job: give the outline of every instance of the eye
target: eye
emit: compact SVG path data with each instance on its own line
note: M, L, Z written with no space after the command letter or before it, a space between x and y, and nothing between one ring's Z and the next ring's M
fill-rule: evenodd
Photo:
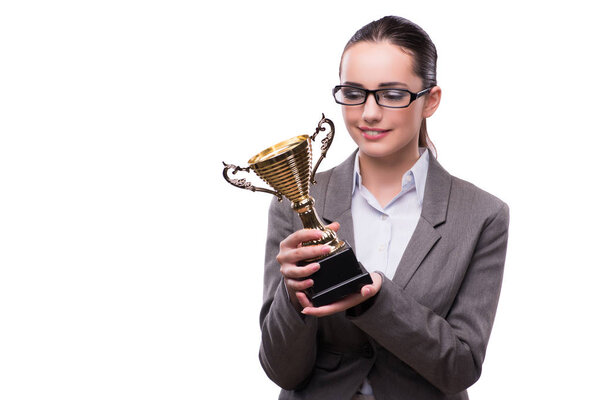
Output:
M405 103L410 95L406 91L398 89L391 89L379 92L380 99L387 101L388 102L392 102Z
M341 89L341 93L344 99L354 101L361 101L364 97L364 92L361 90L356 88L348 87L344 87Z

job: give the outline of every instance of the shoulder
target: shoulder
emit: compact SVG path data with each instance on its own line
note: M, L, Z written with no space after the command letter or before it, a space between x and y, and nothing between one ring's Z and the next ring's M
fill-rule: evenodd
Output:
M477 225L500 213L508 214L508 207L505 202L488 192L465 180L452 175L444 169L436 158L430 156L423 202L423 217L435 226L443 222L454 222L462 226L472 226Z
M329 183L330 179L336 180L340 178L351 178L354 172L354 165L358 149L355 149L346 159L339 164L329 169L317 173L315 178L317 182L322 181Z
M451 191L451 196L453 196L469 202L472 206L478 209L482 209L497 210L503 208L508 208L508 205L498 197L480 188L474 184L458 177L451 175L452 188Z
M469 226L473 227L481 224L485 225L498 216L508 221L509 206L498 197L465 180L451 174L445 170L436 158L430 156L425 192L424 207L428 220L435 224L442 221L453 222L459 225Z
M451 183L451 189L449 201L449 214L453 214L456 218L460 218L478 225L487 226L493 223L506 229L508 228L509 220L509 208L508 204L496 196L463 179L450 175Z
M477 246L485 246L492 244L500 249L505 248L509 229L509 207L503 200L470 182L452 175L441 169L436 160L438 171L430 183L436 183L444 189L431 191L439 195L435 201L429 201L428 218L445 238L448 246L465 249L470 252ZM440 193L446 193L446 197Z
M357 150L355 150L343 161L339 164L329 169L317 173L315 177L316 184L310 187L312 197L318 198L325 195L327 191L338 192L349 192L351 188L354 171L354 163Z

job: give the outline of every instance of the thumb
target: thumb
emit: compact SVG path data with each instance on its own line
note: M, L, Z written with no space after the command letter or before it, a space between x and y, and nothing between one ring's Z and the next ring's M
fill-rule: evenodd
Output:
M334 222L328 225L327 224L327 228L329 228L336 232L339 230L340 224L338 222Z

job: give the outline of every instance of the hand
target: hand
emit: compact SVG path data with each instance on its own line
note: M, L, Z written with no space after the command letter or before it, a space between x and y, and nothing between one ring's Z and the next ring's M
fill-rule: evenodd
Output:
M331 251L331 247L326 245L302 246L303 242L319 239L323 236L323 231L312 229L302 229L293 233L281 242L280 247L280 251L276 258L280 265L280 268L291 302L300 313L303 307L298 301L297 294L313 286L314 283L312 279L306 279L320 268L319 263L312 263L305 266L297 266L298 262L323 255L327 254ZM327 227L335 231L339 229L339 223L333 223Z
M363 286L360 293L352 294L336 302L320 307L313 307L312 303L309 301L305 293L298 291L295 293L298 300L303 309L301 312L304 314L318 317L322 317L334 314L339 312L344 311L361 303L377 294L381 288L382 284L382 276L378 273L369 273L373 282L372 284Z

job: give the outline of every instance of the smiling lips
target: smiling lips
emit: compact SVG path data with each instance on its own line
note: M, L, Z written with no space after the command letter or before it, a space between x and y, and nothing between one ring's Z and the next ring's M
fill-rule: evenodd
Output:
M390 130L366 127L358 127L361 131L363 137L369 140L376 140L381 138L387 135L390 131Z

